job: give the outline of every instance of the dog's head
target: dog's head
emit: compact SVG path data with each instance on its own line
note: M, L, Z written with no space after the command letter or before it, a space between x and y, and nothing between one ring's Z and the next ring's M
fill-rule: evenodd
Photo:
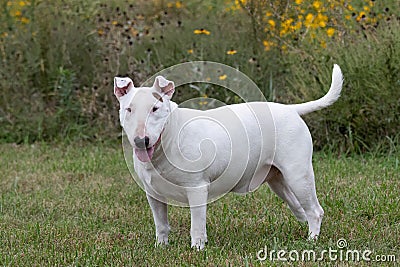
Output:
M134 147L135 153L138 159L143 162L147 162L151 160L155 148L159 142L166 122L171 111L170 101L175 89L174 83L161 76L157 76L152 87L141 87L135 88L131 79L127 77L114 77L114 93L120 103L120 108L119 112L120 122L129 140L130 144Z

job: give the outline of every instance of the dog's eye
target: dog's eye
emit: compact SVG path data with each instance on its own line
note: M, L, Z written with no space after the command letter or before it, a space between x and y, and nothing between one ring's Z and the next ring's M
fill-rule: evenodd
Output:
M152 112L156 112L159 108L157 107L153 107Z
M130 112L132 111L131 108L126 108L127 111Z

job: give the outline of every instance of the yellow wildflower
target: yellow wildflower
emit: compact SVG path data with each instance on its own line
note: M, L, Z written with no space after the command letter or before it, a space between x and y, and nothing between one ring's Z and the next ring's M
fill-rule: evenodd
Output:
M266 11L266 16L269 17L273 15L273 13L268 11L267 13Z
M193 54L194 50L193 52L193 49L190 49L186 51L190 54Z
M289 30L293 31L294 29L292 25L293 21L293 20L294 19L290 18L288 19L284 21L283 21L281 25L280 36L284 36L285 34L289 32Z
M331 37L334 35L335 31L335 29L333 28L328 28L327 31L326 30L328 36Z
M233 55L237 53L237 50L230 50L225 53L228 55Z
M203 29L196 29L195 31L194 29L194 34L201 34L210 35L210 31Z
M15 10L14 16L16 17L20 17L22 15L21 11L17 10L16 12Z
M303 22L299 21L292 27L294 30L298 30L301 29L302 25L302 23Z
M175 4L176 8L180 9L181 7L182 9L182 5L181 1L177 1Z
M313 7L317 10L319 10L322 6L322 2L320 1L317 1L313 2Z
M275 21L271 19L269 21L268 19L268 24L272 26L270 27L273 27L273 29L276 25Z
M112 20L112 25L117 25L118 23L118 22L114 20L113 22Z
M25 17L22 17L20 20L22 23L27 24L29 23L29 19Z
M306 27L310 27L314 19L314 15L310 13L306 15L305 21L305 25Z
M227 76L226 74L219 76L219 80L226 80Z
M209 104L208 103L208 101L199 101L199 105L201 106Z
M358 21L359 21L366 18L366 13L363 11L362 10L359 14L359 16L355 19Z
M173 3L169 2L168 4L167 2L167 7L170 8L171 8L175 5Z
M265 40L264 39L263 43L265 51L267 51L271 50L272 47L276 45L271 41L272 42Z
M295 3L299 5L304 1L302 0L295 0Z
M248 1L244 0L235 0L235 5L238 9L241 8L241 5L246 5L246 2Z
M98 29L97 32L99 36L105 35L104 34L104 30L102 29Z
M322 28L326 27L326 23L328 22L328 18L327 16L320 13L318 13L316 17L315 22L316 26L322 27Z

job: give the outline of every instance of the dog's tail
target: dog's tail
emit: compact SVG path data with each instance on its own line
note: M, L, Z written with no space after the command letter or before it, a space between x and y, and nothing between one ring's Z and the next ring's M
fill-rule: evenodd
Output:
M299 115L304 115L312 112L329 106L333 104L340 96L342 88L343 80L343 76L340 67L335 63L332 74L332 80L330 88L327 94L321 98L317 100L304 103L291 105L296 110Z

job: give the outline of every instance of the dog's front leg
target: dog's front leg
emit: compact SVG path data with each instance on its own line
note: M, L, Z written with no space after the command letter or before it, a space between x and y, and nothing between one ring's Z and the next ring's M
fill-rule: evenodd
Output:
M187 191L191 214L191 247L200 250L204 249L205 244L207 243L206 224L206 212L207 206L208 190L205 188L197 189L188 189Z
M170 229L168 222L167 207L167 205L165 201L161 201L147 194L147 198L152 211L155 225L156 229L156 245L167 245L168 243L168 236Z

